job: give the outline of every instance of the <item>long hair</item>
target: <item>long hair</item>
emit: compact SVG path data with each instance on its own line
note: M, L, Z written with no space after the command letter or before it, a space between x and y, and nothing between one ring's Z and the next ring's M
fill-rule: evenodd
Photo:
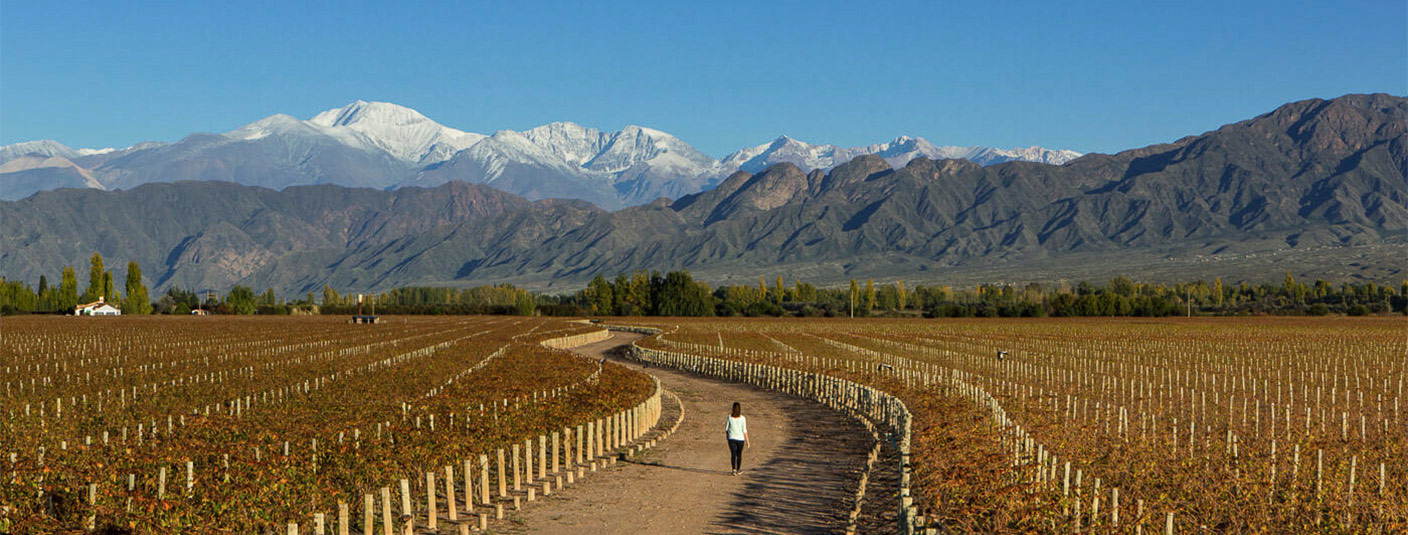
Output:
M739 402L734 402L732 407L732 411L731 416L736 418L742 416L741 405Z

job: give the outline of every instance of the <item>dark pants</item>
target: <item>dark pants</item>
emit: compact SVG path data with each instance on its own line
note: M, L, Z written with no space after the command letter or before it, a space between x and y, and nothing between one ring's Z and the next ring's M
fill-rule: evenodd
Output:
M731 461L732 469L736 471L741 470L741 464L743 449L744 451L745 441L729 439L728 441L731 454Z

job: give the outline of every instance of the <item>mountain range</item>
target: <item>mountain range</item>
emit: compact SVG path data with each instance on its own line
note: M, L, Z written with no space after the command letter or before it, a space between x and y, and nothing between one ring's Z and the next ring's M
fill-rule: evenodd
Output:
M567 165L614 176L665 154L693 166L690 154L648 129L605 133L562 124L475 140L471 134L419 124L390 147L407 158L425 159L440 146L470 145L394 189L312 185L278 189L210 180L142 184L118 192L93 188L44 191L18 201L0 202L0 275L31 281L69 265L82 267L95 250L117 265L136 260L157 290L172 286L222 291L238 283L296 296L329 285L348 292L408 285L463 285L510 282L540 289L575 288L596 274L687 268L711 282L755 282L758 275L794 277L825 284L853 277L951 283L1083 279L1130 275L1145 281L1214 277L1279 278L1284 271L1325 278L1398 282L1408 261L1408 98L1378 94L1291 102L1263 115L1176 141L1107 155L1089 154L1060 165L1015 161L984 166L966 159L907 155L928 148L909 138L857 156L783 140L724 164L738 168L711 189L611 212L584 200L530 199L491 187L516 175L508 162L488 185L432 177L432 171L470 164L476 148L497 137L484 152L551 154ZM349 122L325 114L313 122L280 119L242 134L264 140L279 128L320 129L360 142ZM50 161L71 157L52 146L54 153L29 156ZM85 168L58 167L86 181ZM646 147L669 148L650 159ZM783 161L767 164L768 149Z
M444 126L409 108L389 103L357 101L303 120L284 114L274 115L222 134L197 133L174 143L150 142L122 149L72 149L50 139L0 146L0 200L16 200L40 191L63 188L128 189L147 183L186 180L214 180L279 189L292 186L322 184L391 189L408 186L434 186L455 180L483 184L530 199L563 198L586 200L609 210L646 203L661 197L676 198L708 189L736 170L755 172L775 163L790 162L807 169L828 169L861 155L878 154L899 166L916 157L969 159L984 165L1019 160L1061 164L1081 155L1072 151L1032 148L1005 150L982 147L938 147L921 138L901 137L892 142L852 148L808 144L783 136L774 142L746 148L717 161L666 132L632 125L612 133L564 121L519 132L506 129L487 136Z

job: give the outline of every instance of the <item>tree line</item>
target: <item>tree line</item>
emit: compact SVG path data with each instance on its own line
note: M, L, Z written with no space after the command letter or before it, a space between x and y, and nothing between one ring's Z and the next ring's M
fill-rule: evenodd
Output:
M851 279L845 288L824 288L795 279L789 286L780 275L771 282L760 276L756 285L727 285L714 288L693 280L686 271L665 274L638 272L610 280L598 275L582 290L559 302L577 308L582 315L780 316L826 317L914 316L935 317L1023 317L1229 315L1303 315L1408 313L1408 279L1395 288L1370 282L1333 284L1319 279L1310 284L1299 282L1287 271L1282 284L1240 282L1235 285L1225 285L1221 278L1172 284L1136 282L1121 275L1100 286L1091 282L1044 284L980 284L965 289L944 285L916 285L911 289L902 281L878 284L872 279Z
M115 283L112 271L106 267L104 258L97 252L90 259L90 267L87 285L80 294L75 270L71 265L62 268L57 286L51 285L45 275L40 276L35 288L21 281L0 278L0 313L7 314L29 313L70 314L79 305L102 301L120 309L125 314L188 314L195 310L226 314L291 313L299 303L290 303L278 298L271 287L259 295L247 286L234 286L224 296L208 292L203 300L196 292L174 287L155 300L151 299L139 264L134 261L127 262L124 285L119 289Z
M62 269L58 286L50 285L46 276L40 275L36 289L22 281L0 278L0 314L71 314L78 305L98 301L100 297L126 314L160 314L187 315L195 311L211 314L245 315L254 314L276 315L297 314L352 314L359 310L357 295L343 295L330 286L324 286L320 302L311 291L300 299L285 299L270 288L258 293L249 286L235 285L222 295L212 291L200 292L173 286L155 300L151 299L138 262L128 262L124 287L116 288L112 271L106 268L102 254L95 253L90 260L89 283L80 294L75 268L69 266ZM430 287L408 287L394 289L388 292L362 294L364 313L378 312L389 314L538 314L540 303L552 301L509 284L500 284L461 289Z
M771 281L759 276L757 284L711 286L681 270L664 273L639 271L609 279L598 274L581 291L560 295L537 294L509 284L456 288L414 286L361 295L362 313L405 314L496 314L580 316L734 316L863 317L886 316L975 317L1246 315L1303 315L1408 313L1408 279L1397 288L1367 283L1298 282L1288 271L1281 284L1239 282L1231 286L1219 279L1171 284L1138 282L1119 276L1101 285L1089 282L1045 284L982 284L960 289L947 285L907 285L902 281L883 283L852 278L845 287L822 287L796 279L788 285L780 275ZM258 293L248 286L236 285L223 295L172 287L154 301L150 299L138 263L128 262L124 284L119 290L100 253L91 256L88 283L81 291L74 268L65 266L55 286L42 275L35 289L24 282L0 278L0 313L71 313L77 305L102 299L129 314L189 314L195 310L218 314L353 314L359 310L358 295L343 295L329 285L323 288L320 302L311 291L302 299L286 300L270 288Z
M0 313L10 314L25 312L72 312L76 306L101 300L121 309L126 313L145 314L152 312L152 305L137 262L128 262L124 284L120 291L115 282L112 271L106 268L104 259L96 252L90 259L90 270L86 287L80 293L78 280L75 269L68 265L61 271L58 286L51 285L46 276L41 275L35 289L22 282L0 278Z
M360 308L356 297L340 295L334 288L325 285L320 312L324 314L351 314L360 311L367 314L375 313L396 314L469 314L532 315L537 312L539 296L510 284L498 284L459 289L439 287L401 287L387 292L362 295L362 302Z

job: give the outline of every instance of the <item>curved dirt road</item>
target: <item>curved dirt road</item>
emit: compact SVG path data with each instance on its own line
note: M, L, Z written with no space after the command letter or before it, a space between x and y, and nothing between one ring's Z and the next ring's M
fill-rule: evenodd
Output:
M684 405L685 420L675 434L633 462L619 463L555 494L518 514L513 532L553 535L591 533L630 534L674 534L842 533L872 438L861 424L821 405L750 386L713 380L660 368L644 369L659 378L665 388L679 396ZM723 424L733 401L741 402L748 420L752 445L744 454L744 475L731 477ZM617 332L611 339L575 349L580 353L598 357L640 336ZM640 364L612 358L617 362L640 371Z

